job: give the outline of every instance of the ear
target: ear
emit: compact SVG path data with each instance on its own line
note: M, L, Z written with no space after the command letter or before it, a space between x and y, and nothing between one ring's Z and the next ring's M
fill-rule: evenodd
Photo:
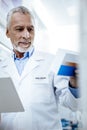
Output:
M9 38L10 37L8 27L6 30L6 36Z

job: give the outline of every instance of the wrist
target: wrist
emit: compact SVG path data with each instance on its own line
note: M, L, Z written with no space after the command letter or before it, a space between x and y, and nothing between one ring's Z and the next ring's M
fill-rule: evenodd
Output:
M77 87L72 85L69 80L69 87L73 88L77 88Z

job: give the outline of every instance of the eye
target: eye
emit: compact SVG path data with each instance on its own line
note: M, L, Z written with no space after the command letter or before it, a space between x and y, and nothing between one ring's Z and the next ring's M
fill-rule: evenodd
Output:
M19 31L20 32L24 30L24 28L19 27L15 29L17 30L15 31Z
M29 32L33 32L34 31L34 27L29 27L28 30Z

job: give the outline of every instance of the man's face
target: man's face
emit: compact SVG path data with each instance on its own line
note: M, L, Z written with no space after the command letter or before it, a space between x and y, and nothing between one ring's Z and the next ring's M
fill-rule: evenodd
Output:
M10 38L11 41L13 46L14 50L23 53L21 52L26 52L33 43L34 39L35 32L34 27L34 22L32 18L29 14L23 14L16 12L16 14L15 12L11 18L11 21L9 26L6 32L7 37Z

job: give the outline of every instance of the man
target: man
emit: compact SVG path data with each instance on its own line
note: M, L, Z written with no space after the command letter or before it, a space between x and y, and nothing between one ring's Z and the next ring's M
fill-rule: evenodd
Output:
M50 72L50 66L54 57L53 55L41 52L37 52L34 47L33 45L35 33L35 26L34 19L30 11L26 8L22 6L12 9L8 14L7 19L7 23L6 34L8 38L10 38L13 48L13 55L8 58L1 66L1 70L5 73L9 75L12 79L14 83L19 95L25 110L24 112L13 113L3 114L2 116L1 127L2 125L2 130L60 130L62 129L60 120L58 112L58 104L60 100L60 96L61 97L63 105L68 107L73 110L77 110L78 102L79 98L77 96L76 98L77 89L76 80L76 76L71 78L70 79L66 78L59 77L52 72Z

